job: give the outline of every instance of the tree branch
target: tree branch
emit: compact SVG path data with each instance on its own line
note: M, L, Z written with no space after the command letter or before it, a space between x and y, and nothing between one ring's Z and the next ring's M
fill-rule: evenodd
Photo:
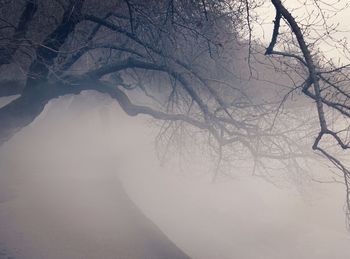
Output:
M19 47L21 42L25 41L25 38L28 27L36 12L38 7L37 0L27 0L26 3L24 10L21 15L13 36L9 43L7 44L5 48L0 48L0 66L11 63L12 61L12 57L15 53Z
M0 97L3 97L8 96L21 94L24 88L24 83L19 81L9 80L4 81L0 82Z
M55 30L48 35L44 40L42 44L37 48L36 53L36 58L30 65L28 73L29 77L27 81L26 87L30 88L34 88L38 86L45 86L41 83L46 81L49 73L49 68L53 63L55 58L58 56L60 47L64 44L69 35L74 31L76 24L80 21L81 11L83 4L85 0L79 0L75 1L71 1L70 4L64 13L61 23L57 26Z

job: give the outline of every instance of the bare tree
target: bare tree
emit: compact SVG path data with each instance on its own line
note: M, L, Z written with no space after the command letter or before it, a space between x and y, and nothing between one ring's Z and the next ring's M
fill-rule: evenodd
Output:
M305 77L300 87L303 93L314 101L316 106L319 125L319 130L312 145L312 149L319 152L333 163L342 172L346 189L347 214L349 217L350 199L350 190L349 188L350 172L345 163L345 161L333 154L336 151L331 147L334 143L344 150L349 149L349 127L348 122L349 114L349 65L336 65L331 59L324 56L316 48L317 44L323 41L329 41L334 43L337 48L341 49L342 42L337 41L333 34L337 31L337 26L329 25L327 21L328 17L325 11L326 7L330 7L334 13L338 11L339 6L332 6L326 1L311 1L317 13L314 17L303 18L304 20L298 21L280 0L272 0L276 13L273 32L271 41L265 52L266 55L273 55L287 57L297 60L300 66L305 67ZM285 45L286 38L296 43L294 51L288 50ZM290 34L287 38L282 34L286 31L281 29L281 22L287 23ZM279 37L281 39L283 51L275 50L278 43ZM334 120L335 115L340 115L340 120ZM347 52L346 48L342 50Z
M272 161L289 170L302 171L303 162L310 154L304 149L309 143L309 135L314 129L313 125L298 117L280 112L282 103L265 101L256 97L261 93L250 93L240 83L234 72L235 63L242 49L247 49L249 77L254 77L254 71L259 71L258 62L277 68L282 63L278 58L265 58L254 53L254 47L261 48L252 38L254 22L258 19L253 11L262 3L252 0L223 0L183 1L179 0L149 1L128 0L112 1L102 4L94 0L34 1L11 1L1 5L3 16L0 21L0 67L4 74L9 71L22 71L23 84L12 84L10 80L0 82L0 96L19 94L18 98L0 109L0 144L9 139L19 130L33 121L51 99L68 94L78 94L84 90L94 90L108 95L117 101L125 112L130 115L146 114L164 122L163 129L181 127L185 124L209 135L208 142L218 154L218 165L228 157L249 156L254 171L257 167L264 168L268 176L270 168L266 166ZM321 20L316 22L312 20L297 21L280 0L270 0L276 11L272 40L266 51L265 55L288 57L296 61L283 62L284 66L280 68L292 86L290 91L284 92L283 103L291 92L301 88L303 93L315 101L320 129L312 146L314 150L319 151L342 170L347 188L347 203L350 208L349 172L341 160L321 146L321 141L328 135L343 149L348 149L348 125L340 130L331 128L324 106L338 112L343 116L349 117L347 82L348 78L348 66L337 67L329 62L314 47L316 41L309 43L309 27L318 30L318 22L323 23L326 34L331 37L332 33L326 23L320 1L313 1L313 5L320 13ZM145 98L141 104L134 96L135 91L142 92ZM287 24L287 28L280 29L282 23Z

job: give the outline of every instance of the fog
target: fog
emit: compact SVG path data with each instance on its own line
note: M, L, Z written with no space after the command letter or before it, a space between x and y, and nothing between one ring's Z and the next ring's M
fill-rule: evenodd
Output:
M340 184L323 184L311 181L295 186L289 184L276 186L261 178L252 176L250 172L237 172L231 179L225 178L213 183L210 163L193 157L193 163L179 163L175 158L163 163L156 156L155 139L159 129L145 116L127 117L113 100L104 95L93 92L84 92L77 96L66 96L51 101L40 116L0 148L0 258L146 258L143 250L136 251L148 237L139 237L140 232L136 222L145 220L134 213L138 209L165 234L162 247L171 247L165 236L191 258L218 259L235 258L246 259L279 258L318 258L350 258L350 235L346 228L344 210L344 186ZM129 198L133 201L136 207L130 207ZM124 222L132 222L129 226Z

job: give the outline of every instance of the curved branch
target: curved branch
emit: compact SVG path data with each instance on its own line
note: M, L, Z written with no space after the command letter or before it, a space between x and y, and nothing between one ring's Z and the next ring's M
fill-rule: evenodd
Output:
M133 104L125 93L117 87L109 86L105 81L104 83L98 80L89 83L97 86L93 89L99 92L108 94L119 103L122 108L127 114L131 116L135 116L140 114L144 114L149 115L156 119L175 121L182 121L192 125L198 128L207 130L209 129L208 125L204 122L193 119L185 115L181 114L171 114L155 110L149 107Z
M274 22L274 25L272 37L271 41L267 49L266 50L265 55L273 54L272 53L273 49L277 42L277 36L278 38L280 24L281 18L281 12L278 12L277 10L276 15Z

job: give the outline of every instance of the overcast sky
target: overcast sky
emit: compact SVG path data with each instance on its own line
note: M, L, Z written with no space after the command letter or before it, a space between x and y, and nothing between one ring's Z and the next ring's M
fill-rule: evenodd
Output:
M350 8L346 6L350 4L348 0L337 1L331 0L317 1L317 2L323 10L334 10L333 12L325 11L325 15L329 14L333 17L327 20L328 24L339 24L339 32L333 36L338 39L345 38L350 39L350 25L348 21L350 14ZM268 43L270 41L273 27L273 22L275 15L275 11L273 6L270 1L265 1L262 7L257 10L260 18L265 23L261 26L255 26L254 29L255 33L258 37L263 39L263 41ZM306 9L303 3L306 2L308 3L307 8L310 14L315 9L314 0L287 0L283 2L296 17L303 17L308 16ZM349 59L344 58L340 53L338 49L338 51L324 43L319 46L323 49L322 50L328 53L328 56L332 56L334 58L341 58L342 62L349 63ZM325 2L322 6L321 2ZM331 5L334 9L329 6L327 5Z

